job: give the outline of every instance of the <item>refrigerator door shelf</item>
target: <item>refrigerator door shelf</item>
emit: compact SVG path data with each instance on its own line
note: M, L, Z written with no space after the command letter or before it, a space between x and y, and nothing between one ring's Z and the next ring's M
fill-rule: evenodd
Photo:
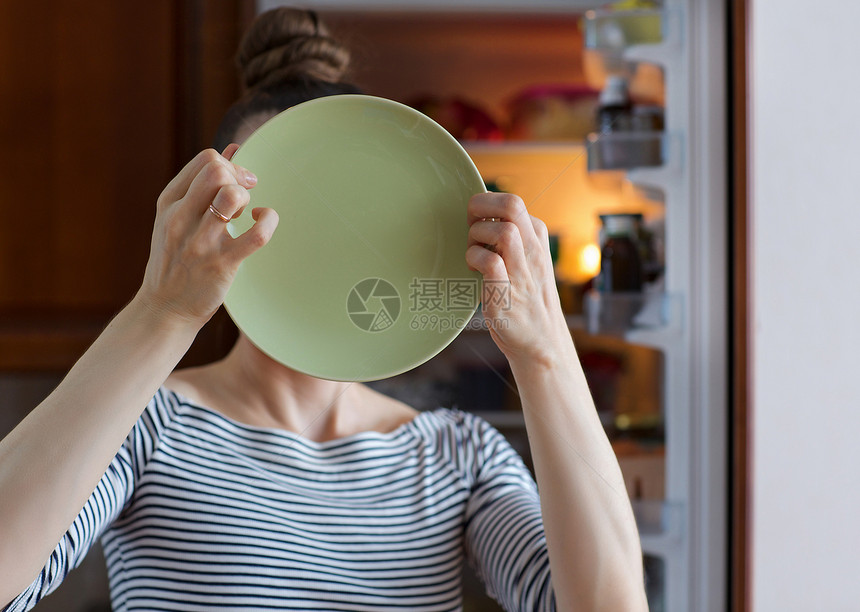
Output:
M682 327L681 320L680 296L661 292L644 291L640 292L602 292L591 290L586 293L584 305L586 332L597 335L610 335L623 336L631 342L646 344L664 344L660 342L636 342L637 333L645 341L649 336L655 339L677 335Z
M671 53L679 53L683 38L683 16L681 8L655 9L620 10L598 9L587 11L584 18L585 34L584 47L599 52L607 57L607 66L622 65L624 61L662 63Z
M661 557L665 557L678 548L683 541L684 525L684 505L679 502L660 500L632 500L633 509L640 535L643 552Z
M681 153L681 139L676 135L662 131L621 131L617 132L595 133L589 134L586 143L588 159L587 167L589 172L624 170L632 171L642 169L650 170L657 168L665 169L665 172L675 173L680 165Z
M610 9L597 9L587 11L584 16L585 34L584 46L589 49L610 52L620 51L633 45L650 44L658 44L664 40L664 18L663 11L658 9L614 10Z
M665 500L633 499L631 503L639 531L642 536L661 536L665 538L680 538L682 530L683 514L683 503Z

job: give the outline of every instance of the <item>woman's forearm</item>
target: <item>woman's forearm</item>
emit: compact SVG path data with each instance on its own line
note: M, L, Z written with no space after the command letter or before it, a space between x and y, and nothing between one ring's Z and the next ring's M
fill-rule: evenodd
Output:
M158 316L138 301L133 301L113 320L50 396L35 408L0 444L0 577L0 603L5 604L32 582L64 533L80 511L148 402L190 345L197 331L197 326L181 319Z
M189 347L199 329L220 306L242 260L266 244L277 226L278 218L272 209L256 208L251 212L256 224L235 239L227 231L223 217L237 216L249 201L248 190L257 183L254 174L229 162L238 145L230 145L222 155L212 150L202 151L179 172L158 197L151 252L140 291L131 303L118 314L53 393L26 417L0 444L0 605L18 595L36 576L95 488L144 408ZM217 205L217 217L208 208Z
M520 394L539 490L555 594L559 610L599 610L632 612L647 609L644 591L641 550L636 525L619 466L598 417L573 345L565 342L555 353L548 353L545 360L510 360Z
M548 229L542 221L530 215L524 201L516 195L486 193L473 196L468 205L469 239L466 254L466 263L483 275L483 280L505 288L507 299L502 302L486 294L482 309L493 339L509 361L520 394L539 491L555 595L559 610L617 611L634 612L647 609L642 578L642 560L637 530L618 464L599 420L562 311L553 270Z

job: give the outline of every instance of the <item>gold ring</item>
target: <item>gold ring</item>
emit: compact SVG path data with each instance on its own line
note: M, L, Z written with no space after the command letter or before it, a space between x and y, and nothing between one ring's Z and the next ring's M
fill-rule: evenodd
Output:
M218 218L225 223L231 221L231 218L221 213L213 204L209 204L209 211Z

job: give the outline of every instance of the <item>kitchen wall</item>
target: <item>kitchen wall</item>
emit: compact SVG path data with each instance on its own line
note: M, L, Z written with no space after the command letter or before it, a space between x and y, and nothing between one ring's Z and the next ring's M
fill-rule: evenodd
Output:
M860 321L860 253L857 166L860 161L860 84L856 68L860 53L860 5L839 0L751 0L751 170L750 201L752 384L752 598L754 611L860 610L860 524L860 446L857 441L860 424Z

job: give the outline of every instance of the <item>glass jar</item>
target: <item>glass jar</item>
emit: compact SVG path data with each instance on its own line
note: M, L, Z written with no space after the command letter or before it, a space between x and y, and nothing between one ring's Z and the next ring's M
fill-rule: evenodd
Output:
M643 285L643 270L638 241L639 229L642 223L642 214L625 213L601 215L602 229L601 267L598 279L598 289L603 292L641 292Z

